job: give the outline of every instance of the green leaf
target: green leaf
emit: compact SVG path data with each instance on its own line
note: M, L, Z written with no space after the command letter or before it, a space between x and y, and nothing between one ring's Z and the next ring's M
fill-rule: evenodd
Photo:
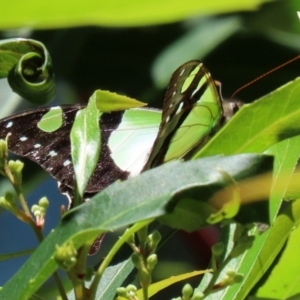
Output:
M291 179L289 186L288 185L287 190L285 195L285 199L289 200L290 199L300 199L300 190L299 186L300 178L300 169L298 168L297 168Z
M133 268L133 264L131 260L132 259L129 259L125 261L117 264L118 265L111 266L106 269L103 275L100 283L97 289L97 291L95 299L100 300L114 299L114 297L116 293L116 289L121 286L124 281L124 280L132 270ZM68 296L68 300L76 300L75 297L73 290Z
M240 284L236 284L227 289L211 295L206 299L213 299L214 296L220 299L245 299L249 292L268 269L282 248L292 229L299 220L299 203L292 204L290 208L291 213L291 217L286 218L283 214L276 219L285 192L299 156L299 150L300 136L274 145L269 152L275 155L275 162L274 181L269 203L271 226L266 232L256 236L252 247L242 255L230 261L227 267L235 270L235 271L244 275L244 280ZM222 240L227 247L227 254L232 246L232 240L233 230L229 231L226 228L223 232L223 236ZM205 276L199 287L200 291L204 289L209 280L209 276ZM223 272L220 276L224 276Z
M76 187L81 198L83 197L87 184L96 167L98 161L101 148L101 134L99 126L99 112L96 107L96 92L91 97L86 108L78 111L71 131L71 152L75 175L76 183Z
M63 112L62 108L58 106L59 107L53 107L45 114L43 116L39 122L37 123L37 127L43 131L48 133L53 132L60 128L62 126L63 122Z
M195 271L170 277L168 278L154 283L149 286L148 293L149 297L153 296L159 292L174 284L182 281L186 281L186 280L196 276L202 275L208 272L212 272L211 268L210 270L199 271ZM143 291L140 289L136 292L138 299L142 299L143 295ZM117 300L125 300L125 298L119 296L118 298L117 296Z
M9 281L0 292L1 299L12 299L27 300L58 267L53 258L55 246L72 241L75 247L78 248L87 242L93 240L101 233L114 230L141 221L159 217L172 210L176 204L176 196L180 192L183 198L188 196L191 186L201 196L201 201L209 201L207 197L202 196L202 190L210 184L213 190L220 182L220 175L214 168L216 164L234 178L246 176L243 168L232 164L233 157L216 157L182 163L178 161L166 164L158 168L145 172L139 176L123 182L116 182L83 204L67 212L56 229L52 231L21 268ZM240 155L240 166L245 159L247 165L254 161L270 161L271 156L251 155Z
M284 250L283 254L281 256L279 261L273 269L271 274L263 286L258 290L257 295L259 297L263 297L271 299L286 299L300 293L300 276L299 271L300 267L299 252L300 230L299 224L300 220L300 201L298 200L287 209L279 216L274 225L277 226L277 234L283 231L287 233L291 232L287 245ZM287 234L281 234L281 238L286 235ZM277 239L275 235L273 239Z
M133 268L133 264L130 258L128 260L117 265L106 269L103 275L103 277L97 289L96 299L101 300L114 299L114 297L116 293L116 289L121 286L124 281L124 280L132 270Z
M221 153L226 155L242 153L260 153L264 151L274 144L286 139L300 134L300 104L299 100L300 96L300 77L267 95L257 100L253 103L248 105L244 105L228 124L221 129L211 140L208 144L195 155L195 158L199 157L215 155Z
M52 64L50 56L47 50L43 44L37 41L30 39L23 39L20 38L16 39L0 40L0 79L3 78L8 77L8 81L13 91L30 101L36 104L44 104L52 100L55 94L55 88L54 75L52 69Z
M43 2L24 0L18 3L10 2L6 3L1 9L0 28L5 29L17 28L30 25L31 28L56 28L87 25L116 26L141 26L165 23L175 22L191 16L233 12L243 10L255 10L262 4L271 0L247 0L241 1L237 0L225 1L221 0L209 1L202 1L188 0L184 2L177 0L154 0L150 1L144 0L128 0L125 2L121 0L110 1L106 0L100 2L96 0L77 1L77 2L53 0L50 5Z
M201 182L193 186L189 186L189 190L178 191L174 197L177 204L172 213L162 217L158 220L163 223L171 227L191 232L196 230L203 226L209 225L209 219L212 215L232 201L232 194L220 194L217 192L223 192L225 187L229 186L230 183L225 179L219 169L228 174L235 180L240 188L240 203L247 202L242 205L235 219L244 224L257 221L258 222L269 223L268 208L268 202L271 185L271 181L264 183L261 187L259 198L248 199L254 195L249 192L257 187L257 180L252 181L252 177L264 174L271 174L273 167L273 161L272 157L262 156L242 155L231 157L208 157L205 164L204 160L201 168L204 173ZM181 172L182 179L186 176L184 168ZM210 169L210 165L214 165L213 169ZM212 178L212 171L216 174ZM191 171L186 170L187 174ZM264 197L260 197L263 193ZM208 203L205 199L209 199ZM217 201L214 201L216 197Z
M116 93L108 92L110 91L97 90L94 94L96 105L100 112L110 112L115 111L126 110L132 108L136 108L141 107L147 105L147 104L131 98L123 95L120 95Z

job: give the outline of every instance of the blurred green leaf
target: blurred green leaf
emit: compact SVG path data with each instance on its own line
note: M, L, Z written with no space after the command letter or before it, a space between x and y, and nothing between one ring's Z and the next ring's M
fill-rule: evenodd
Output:
M140 26L176 22L191 16L208 14L225 13L243 10L255 10L262 4L271 0L235 0L225 1L221 0L209 1L202 1L188 0L184 2L176 0L154 0L150 1L144 0L128 0L125 2L121 0L110 1L108 0L100 2L96 0L78 1L61 1L55 0L50 3L33 0L24 0L22 1L5 3L1 8L0 19L0 28L5 29L28 26L32 28L57 28L75 26L91 25L114 26Z
M269 39L277 43L281 44L285 47L289 47L295 49L298 53L300 45L298 37L300 32L299 22L299 18L297 12L299 9L299 0L287 0L285 1L277 1L270 5L263 7L258 14L253 14L250 18L245 20L247 28L251 30L256 31L262 34ZM286 20L283 22L278 22L279 19Z
M176 68L187 61L200 57L202 59L226 39L241 29L241 20L236 15L221 19L209 19L205 18L194 28L189 31L184 35L171 44L161 52L154 62L151 70L153 81L157 87L162 88L166 86L172 74Z

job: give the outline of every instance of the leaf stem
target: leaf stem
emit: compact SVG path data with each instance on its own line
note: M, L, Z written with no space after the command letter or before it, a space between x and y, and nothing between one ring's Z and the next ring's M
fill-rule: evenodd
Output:
M14 177L10 170L6 161L4 165L4 171L6 176L9 180L17 194L18 197L20 201L20 203L25 214L29 216L28 217L32 218L31 214L25 199L21 190L18 184L15 183Z
M128 228L114 245L111 249L110 251L103 261L96 273L92 283L90 287L90 298L91 300L95 298L97 287L100 281L105 270L117 252L121 247L122 245L128 241L132 235L133 234L153 221L153 219L149 219L141 222L135 223L132 227Z
M65 290L60 279L58 274L57 271L53 273L53 276L57 286L62 299L63 300L68 300L68 298L65 292Z
M0 256L0 262L3 261L14 258L19 257L26 255L32 254L33 253L35 249L27 249L29 250L25 250L17 252L12 253L2 254Z
M210 294L213 290L213 288L219 276L223 270L229 262L231 260L231 256L229 254L226 259L222 262L219 268L214 270L212 277L207 287L204 289L203 293L205 297Z

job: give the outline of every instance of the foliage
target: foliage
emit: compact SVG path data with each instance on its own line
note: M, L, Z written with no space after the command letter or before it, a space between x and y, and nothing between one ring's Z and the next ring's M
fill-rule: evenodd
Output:
M68 1L62 2L53 2L51 6L37 2L26 2L18 3L17 10L14 3L5 5L2 10L0 27L5 28L25 26L33 20L35 24L31 24L36 28L47 28L86 25L119 26L140 26L177 21L197 12L202 13L225 13L230 11L255 9L267 0L246 0L242 2L237 0L225 2L220 0L210 3L207 2L187 1L183 7L180 1L176 2L164 1L137 1L135 0L127 1L125 6L121 0L112 2L108 1L103 1L100 6L96 0L90 0L84 3L79 2L75 3ZM35 11L26 9L31 5L35 6ZM15 11L13 17L9 12ZM23 13L24 10L28 11L28 15ZM157 12L157 6L161 8Z
M243 299L250 295L263 298L285 299L299 294L297 247L300 211L299 201L294 199L299 193L299 185L294 171L299 155L299 125L297 121L299 113L299 80L294 80L244 108L196 155L195 161L182 163L176 162L168 164L122 183L117 182L86 203L65 214L57 228L41 244L23 267L4 287L0 295L5 299L28 299L53 271L59 267L67 270L75 288L76 299L81 299L78 290L84 293L83 282L75 280L72 276L89 272L85 265L85 256L81 257L77 251L80 246L87 253L89 243L102 232L112 231L137 222L129 232L125 232L96 273L91 288L97 299L113 299L116 288L121 286L134 266L130 260L104 269L122 243L129 242L134 253L139 244L131 239L133 233L138 232L141 239L141 228L154 218L173 227L192 231L207 225L207 221L212 214L223 213L224 205L212 206L213 200L223 198L226 187L230 187L230 195L237 195L241 208L235 219L243 224L249 215L251 221L270 222L270 228L261 234L257 227L244 231L235 223L222 228L221 244L213 248L212 269L200 271L206 274L197 288L184 290L185 299L190 299L193 292L199 296L204 293L207 299ZM253 30L258 30L270 39L295 47L295 40L280 39L274 29L281 30L279 23L269 27L262 21L268 14L256 14L256 22L247 22L236 16L215 20L211 19L196 26L183 38L166 48L153 65L153 72L157 86L163 86L174 67L174 59L177 64L201 54L193 45L201 39L207 40L207 48L201 50L202 57L218 44L240 30L242 23ZM171 11L169 5L161 3L161 14L151 14L145 9L148 15L157 18L150 20L142 15L130 14L130 5L127 11L120 5L110 6L111 12L100 10L104 17L95 19L89 13L83 14L77 20L67 4L68 14L64 13L63 8L53 17L50 11L37 15L23 14L10 19L1 18L2 28L21 25L34 17L39 28L97 23L114 26L148 24L178 20L195 11L195 3L185 3L185 9L173 2ZM35 229L37 225L41 226L44 219L44 207L39 203L34 212L34 217L28 221L26 215L15 209L10 194L1 197L1 204ZM177 281L193 277L195 273L186 273L173 278L163 280L149 286L149 297ZM56 243L72 252L71 257L61 259L57 256ZM120 295L136 291L131 287L119 290ZM20 179L19 164L10 167ZM251 209L262 213L251 219ZM214 9L224 10L223 1L219 6L214 3ZM138 263L134 265L141 272L145 266ZM74 272L73 263L78 267L78 262L83 264ZM270 202L255 202L266 197ZM284 201L286 193L292 200L288 202ZM232 255L241 246L240 255ZM142 300L142 289L136 293ZM272 166L270 155L274 156L274 166ZM279 9L282 18L286 11ZM234 9L242 9L232 2ZM101 276L100 287L95 286ZM222 152L226 157L215 157ZM236 243L237 236L244 240ZM84 9L92 8L84 3ZM153 7L157 10L157 4L152 2ZM282 271L287 275L282 280ZM253 9L257 1L252 1ZM272 171L272 181L268 171ZM38 239L43 239L37 231ZM228 201L234 207L234 201ZM6 9L13 9L7 4ZM68 297L75 297L73 292ZM75 147L81 142L75 142ZM99 218L99 211L103 212ZM43 7L39 6L42 13Z

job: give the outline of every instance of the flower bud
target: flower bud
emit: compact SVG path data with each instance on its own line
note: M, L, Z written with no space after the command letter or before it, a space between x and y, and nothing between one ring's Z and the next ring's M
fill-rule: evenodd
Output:
M47 197L42 197L39 201L39 203L38 203L40 207L44 207L42 208L47 209L49 205L49 199L48 201Z
M199 292L195 293L191 299L192 300L203 300L205 297L203 293Z
M75 247L74 246L73 242L67 242L60 246L56 245L56 250L54 254L54 258L60 267L66 270L68 270L76 264L77 260L77 251Z
M147 257L147 269L151 272L154 268L157 263L157 255L155 254L151 254L151 255Z
M25 164L18 160L14 161L10 160L8 163L8 166L14 178L14 183L19 186L21 185L22 179L22 172L24 165Z
M212 246L212 252L215 257L219 257L223 254L225 247L224 249L224 244L220 242Z
M135 253L134 252L131 256L131 259L133 263L138 270L142 268L142 265L141 260L139 255Z
M118 287L116 290L118 295L121 297L128 299L127 289L123 287Z
M193 293L193 289L191 285L189 284L185 284L182 290L183 300L189 300L191 296Z

